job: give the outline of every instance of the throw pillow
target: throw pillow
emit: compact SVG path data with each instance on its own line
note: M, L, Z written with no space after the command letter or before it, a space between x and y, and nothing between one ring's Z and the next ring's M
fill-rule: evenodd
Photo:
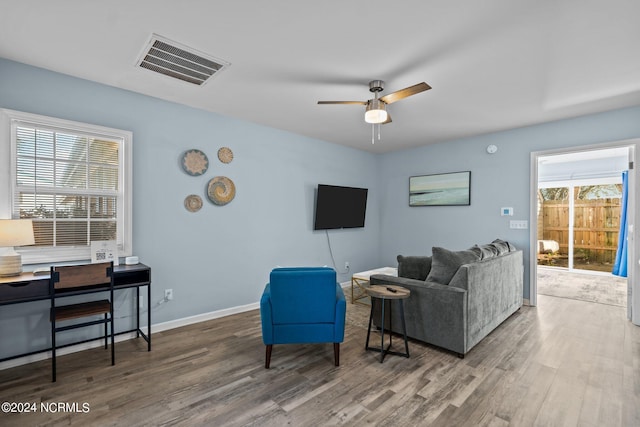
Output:
M512 252L517 251L517 248L511 242L507 241L504 242L508 245L509 249L509 251ZM495 240L499 240L501 239L497 239Z
M496 239L490 244L497 248L499 252L499 255L510 252L515 251L516 249L512 244L506 241L500 239Z
M481 245L476 245L469 249L478 255L481 260L492 258L499 255L499 250L495 246L491 244Z
M427 281L432 281L444 285L448 285L450 281L461 265L477 261L481 258L475 252L470 250L460 251L452 251L439 247L432 247L432 267L427 277Z
M474 252L481 260L482 258L482 251L478 245L476 243L475 245L469 248L468 250Z
M398 276L400 277L421 280L425 280L430 271L432 262L431 257L423 256L407 256L397 255L398 267Z

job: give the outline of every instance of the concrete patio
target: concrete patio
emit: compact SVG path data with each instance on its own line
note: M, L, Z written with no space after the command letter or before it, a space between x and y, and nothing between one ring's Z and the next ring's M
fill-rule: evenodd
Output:
M537 290L538 294L617 306L626 307L627 301L627 279L609 274L586 271L569 271L563 268L555 267L537 266Z

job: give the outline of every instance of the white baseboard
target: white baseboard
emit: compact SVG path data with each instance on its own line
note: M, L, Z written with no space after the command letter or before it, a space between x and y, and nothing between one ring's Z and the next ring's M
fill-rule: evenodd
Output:
M254 310L259 308L259 302L249 304L192 316L156 324L152 324L152 332L156 333L176 328L206 321ZM51 358L51 351L45 351L43 352L6 361L0 363L0 370L2 370ZM63 348L57 351L58 355L68 354L93 348L103 346L102 337L93 341ZM135 332L119 335L114 339L119 342L135 338ZM342 288L350 287L351 281L340 283ZM145 327L140 328L146 333L148 329Z
M187 317L153 325L153 333L160 332L205 321L211 320L227 316L257 309L260 307L259 302L249 304L197 315Z
M526 306L531 306L530 301L530 299L528 299L524 298L523 301L523 305Z
M0 370L7 369L43 360L49 359L53 356L51 350L47 350L39 353L10 360L0 363ZM57 356L60 356L89 349L103 346L104 344L103 338L98 338L92 341L61 348L57 350ZM135 332L119 335L115 337L115 342L119 342L135 338L136 337Z
M193 324L249 311L259 308L259 302L254 303L187 317L157 324L152 324L152 334L176 328ZM0 363L0 370L7 369L51 358L51 350L6 361ZM103 339L99 338L92 341L63 348L57 350L57 355L63 355L103 346ZM136 338L135 332L119 335L115 337L115 341L118 342ZM142 326L142 330L147 334L147 328Z

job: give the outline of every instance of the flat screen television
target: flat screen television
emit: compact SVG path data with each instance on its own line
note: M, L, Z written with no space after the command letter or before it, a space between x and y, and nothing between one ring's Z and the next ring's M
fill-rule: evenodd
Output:
M368 189L319 184L317 188L314 230L320 230L364 227Z

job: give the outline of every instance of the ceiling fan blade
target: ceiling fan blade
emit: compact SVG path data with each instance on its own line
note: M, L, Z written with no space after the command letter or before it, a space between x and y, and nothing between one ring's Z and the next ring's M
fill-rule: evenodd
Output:
M327 104L352 104L363 105L367 105L367 102L365 101L318 101L318 104L322 105Z
M391 104L392 103L427 90L431 89L431 86L422 81L421 83L399 90L383 96L378 98L387 104Z

